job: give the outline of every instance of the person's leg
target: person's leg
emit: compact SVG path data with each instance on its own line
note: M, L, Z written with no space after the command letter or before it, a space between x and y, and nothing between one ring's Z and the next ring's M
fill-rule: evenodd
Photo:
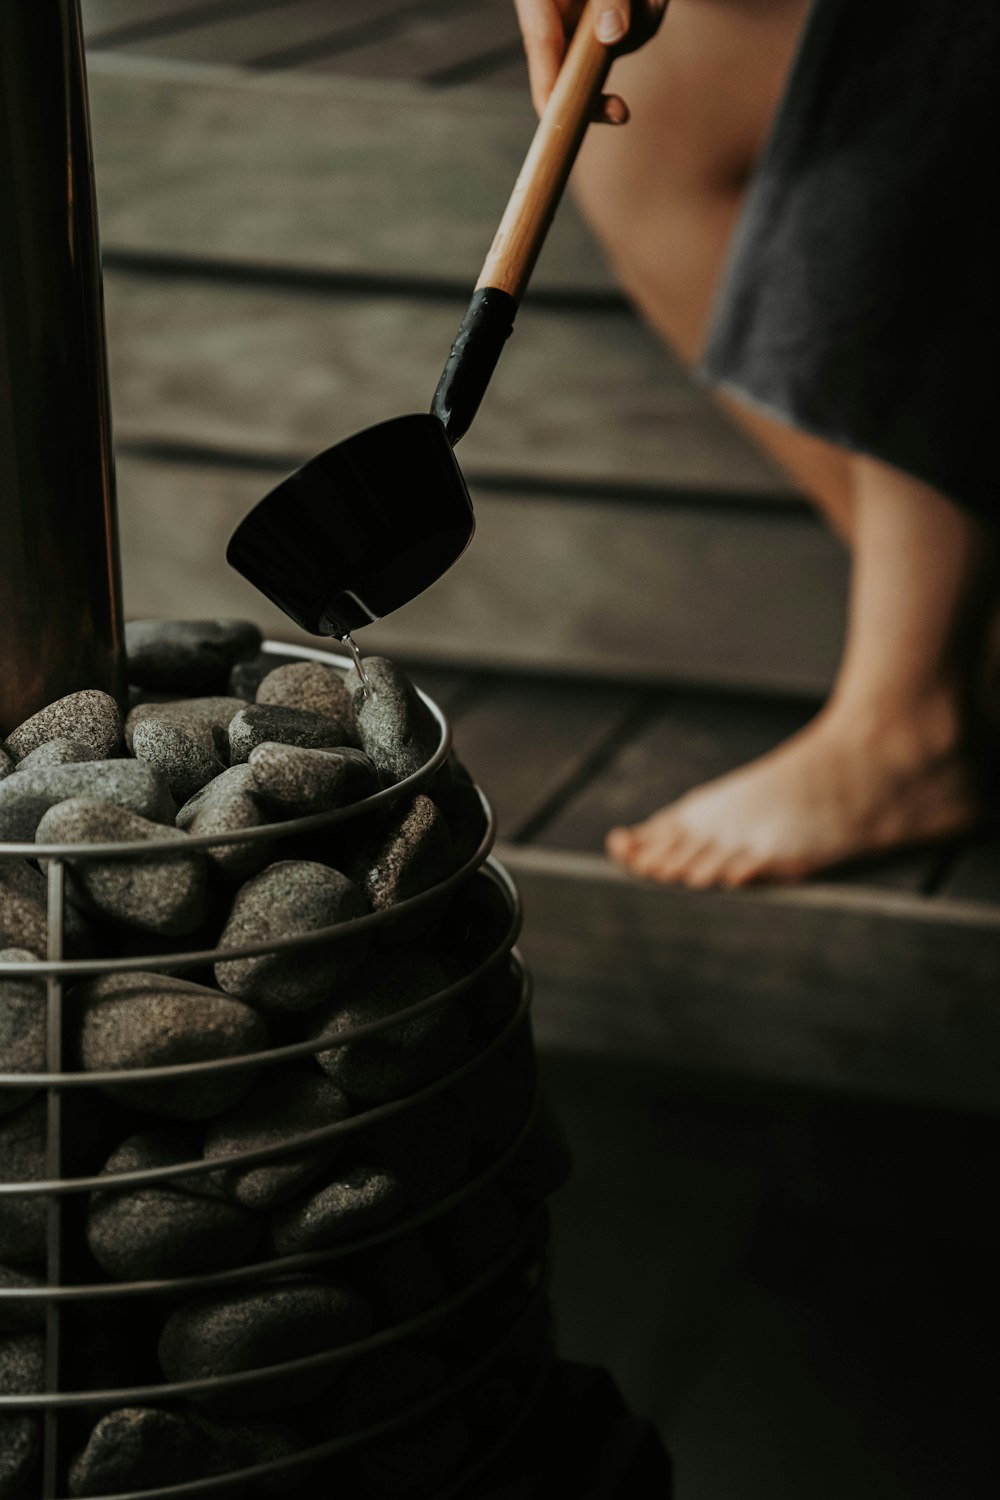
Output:
M730 237L742 204L745 188L769 128L807 8L807 0L673 0L659 33L644 49L616 62L612 80L632 108L628 126L591 129L574 172L574 195L607 252L624 287L646 319L689 366L699 357ZM726 411L792 476L844 539L850 538L851 484L846 456L835 447L721 396Z
M756 762L692 792L635 828L612 831L608 851L636 874L695 886L738 885L759 878L793 878L850 858L945 836L972 825L980 809L977 746L969 740L974 708L967 700L984 646L995 554L995 535L942 496L912 478L870 459L855 458L855 559L845 652L831 698L819 715L801 733Z

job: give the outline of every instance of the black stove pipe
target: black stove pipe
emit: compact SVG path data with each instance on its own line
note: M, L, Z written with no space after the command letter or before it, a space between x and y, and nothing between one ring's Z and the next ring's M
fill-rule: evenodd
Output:
M0 7L0 738L49 700L85 687L99 687L120 696L123 684L121 600L100 264L79 0L6 0Z

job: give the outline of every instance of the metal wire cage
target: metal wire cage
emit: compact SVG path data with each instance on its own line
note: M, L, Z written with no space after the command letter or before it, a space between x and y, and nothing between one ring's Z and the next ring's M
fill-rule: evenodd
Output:
M224 947L81 957L67 947L67 883L86 862L174 858L195 848L312 838L371 816L449 773L450 729L438 706L421 693L440 730L437 749L417 773L346 808L238 832L137 843L0 845L0 862L39 860L47 880L47 950L43 962L0 962L0 978L45 982L46 1065L43 1072L0 1072L0 1094L41 1092L45 1102L44 1165L40 1172L14 1174L0 1160L0 1223L16 1204L44 1204L44 1264L0 1282L0 1330L32 1327L44 1330L44 1365L36 1389L0 1389L0 1442L39 1450L28 1486L0 1491L24 1500L98 1493L69 1486L67 1470L102 1414L140 1409L185 1413L200 1424L270 1409L307 1420L296 1443L273 1452L234 1449L237 1459L215 1453L203 1472L172 1477L166 1464L157 1486L114 1490L113 1500L265 1491L328 1494L331 1473L357 1496L459 1495L498 1457L526 1417L542 1385L551 1353L546 1287L545 1189L513 1190L502 1232L484 1232L478 1212L498 1183L510 1184L541 1132L529 1021L530 983L516 946L522 913L514 885L491 855L495 824L488 804L478 792L479 827L465 830L463 861L444 880L386 909L314 931ZM262 1254L252 1249L238 1263L181 1275L116 1280L102 1274L87 1250L85 1220L92 1195L207 1184L225 1171L326 1152L389 1122L408 1132L435 1100L475 1109L498 1065L520 1080L515 1098L503 1098L504 1130L486 1130L461 1178L429 1201L409 1202L387 1221L302 1254ZM428 927L455 952L458 979L385 1018L220 1059L88 1072L76 1056L73 983L119 973L196 974L221 960L334 948L363 936L374 943L422 938ZM92 1157L77 1172L76 1124L112 1091L206 1079L273 1078L272 1068L388 1033L444 1007L459 1007L470 1021L468 1044L459 1060L418 1088L368 1107L356 1101L347 1117L249 1149L108 1174ZM172 1381L140 1361L133 1379L106 1382L87 1345L96 1327L156 1327L166 1311L215 1297L290 1286L337 1269L355 1278L371 1253L389 1247L404 1255L415 1235L445 1236L460 1220L473 1226L474 1251L443 1281L442 1294L396 1317L378 1318L363 1337L222 1373ZM438 1378L347 1423L336 1416L354 1371L392 1349L444 1351ZM313 659L345 669L347 661L327 652L264 643L276 659Z

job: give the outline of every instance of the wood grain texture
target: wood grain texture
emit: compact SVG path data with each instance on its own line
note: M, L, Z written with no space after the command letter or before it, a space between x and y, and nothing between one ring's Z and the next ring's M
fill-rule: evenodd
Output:
M318 269L410 274L460 282L470 292L534 131L535 119L526 94L466 87L442 96L408 83L256 73L94 53L88 61L95 159L104 246ZM571 204L565 203L539 265L534 285L606 293L614 286L605 262Z
M454 721L456 749L496 809L500 836L514 840L587 765L590 759L616 734L642 696L634 690L590 683L584 685L552 679L496 678L483 674L478 679L478 696L465 702Z
M376 421L427 408L467 301L424 301L356 293L346 296L112 272L105 278L109 348L116 430L123 440L171 440L267 454L308 456ZM772 471L630 314L560 312L526 305L471 431L460 447L463 468L500 473L768 493Z
M294 65L304 73L376 77L409 81L431 79L440 71L455 68L496 47L518 42L519 32L512 0L478 0L471 6L467 0L434 0L422 8L407 7L390 28L386 27L383 34L346 49L343 45L326 51L320 46L313 59L294 60Z
M280 47L299 47L306 51L331 37L348 33L380 14L399 10L402 0L307 0L251 0L250 4L205 6L178 12L172 23L158 27L125 29L96 37L93 46L112 48L118 55L138 58L155 57L181 62L252 66L260 56Z
M980 904L932 901L911 896L825 886L742 893L683 893L632 882L595 857L506 845L499 852L517 881L527 911L523 949L536 978L535 1028L543 1045L660 1061L674 1068L793 1082L860 1096L879 1097L997 1113L996 1059L1000 1051L1000 1015L996 1003L996 974L1000 965L1000 911Z
M838 645L844 562L822 530L801 518L684 507L609 507L534 496L496 496L473 489L478 535L461 560L432 589L363 634L363 647L444 664L595 675L628 682L698 681L750 688L820 693L828 684ZM118 466L126 603L133 613L246 615L280 637L297 638L291 623L224 563L225 544L241 518L278 480L274 472L159 463L122 456ZM591 828L641 806L641 800L624 807L611 802L588 814ZM654 796L655 757L635 797Z

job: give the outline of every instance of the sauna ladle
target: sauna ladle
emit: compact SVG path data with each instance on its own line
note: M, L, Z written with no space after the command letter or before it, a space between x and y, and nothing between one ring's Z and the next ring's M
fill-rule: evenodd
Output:
M475 524L470 496L452 449L469 428L497 362L610 67L611 51L594 37L589 3L571 40L561 71L541 118L434 395L431 413L400 416L372 426L320 453L270 492L246 517L228 542L227 561L306 631L339 638L390 613L426 589L456 561L472 538Z

